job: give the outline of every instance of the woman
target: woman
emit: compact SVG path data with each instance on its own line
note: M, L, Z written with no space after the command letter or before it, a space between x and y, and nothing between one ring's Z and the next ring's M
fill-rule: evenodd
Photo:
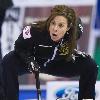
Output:
M76 44L77 38L80 36L75 32L77 32L76 17L75 11L71 8L67 6L63 5L57 5L51 10L51 14L46 21L42 21L34 23L25 27L22 32L18 38L15 42L15 47L14 51L12 51L5 56L2 61L3 75L3 81L5 93L7 100L18 100L18 85L19 87L18 80L18 75L20 75L29 72L30 67L30 63L33 62L35 65L40 67L40 72L54 75L58 76L69 77L76 76L80 76L79 85L79 94L78 98L79 100L86 99L95 99L95 86L97 75L97 66L95 62L90 56L76 50Z

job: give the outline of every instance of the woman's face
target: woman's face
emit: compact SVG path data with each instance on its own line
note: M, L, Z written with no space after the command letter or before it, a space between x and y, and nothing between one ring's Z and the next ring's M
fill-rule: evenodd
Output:
M62 38L63 38L66 32L67 30L68 32L69 27L68 29L68 24L67 19L63 16L56 16L56 18L55 16L53 20L51 20L49 28L50 36L53 41L57 42Z

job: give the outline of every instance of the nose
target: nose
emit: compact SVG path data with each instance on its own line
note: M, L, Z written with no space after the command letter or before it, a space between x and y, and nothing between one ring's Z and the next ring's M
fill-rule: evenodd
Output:
M58 28L56 24L53 29L55 33L56 31L57 33Z

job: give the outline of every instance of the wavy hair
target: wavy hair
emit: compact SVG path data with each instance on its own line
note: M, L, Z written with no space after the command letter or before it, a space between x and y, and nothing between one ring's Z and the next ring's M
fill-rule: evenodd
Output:
M38 25L34 25L38 28L39 28L40 31L43 30L47 29L45 30L49 31L50 22L55 18L55 17L60 15L65 17L68 21L68 25L69 29L66 33L68 32L69 33L69 37L68 35L69 39L67 40L70 40L65 43L69 43L65 46L68 46L69 50L69 52L67 56L71 55L73 53L74 49L75 47L76 49L76 14L74 10L73 8L72 10L72 8L65 5L55 5L57 6L53 6L55 7L51 9L51 13L47 20L43 21L40 21L36 22L37 24Z
M65 5L57 5L52 9L51 10L51 14L47 20L47 31L49 29L50 23L55 17L60 15L65 17L68 21L68 25L69 29L66 33L68 32L69 34L68 38L69 37L70 38L68 42L65 43L69 43L67 45L69 49L69 54L67 56L71 55L73 53L74 49L75 47L76 49L76 14L74 10L73 8L72 10L72 8Z

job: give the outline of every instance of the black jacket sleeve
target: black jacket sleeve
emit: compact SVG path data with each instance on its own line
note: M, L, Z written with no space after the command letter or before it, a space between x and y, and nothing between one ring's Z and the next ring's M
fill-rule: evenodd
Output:
M26 61L30 58L34 56L34 44L33 40L32 35L33 34L31 30L33 28L30 26L26 26L23 30L21 34L20 34L18 38L15 42L15 52L19 55L22 60Z

